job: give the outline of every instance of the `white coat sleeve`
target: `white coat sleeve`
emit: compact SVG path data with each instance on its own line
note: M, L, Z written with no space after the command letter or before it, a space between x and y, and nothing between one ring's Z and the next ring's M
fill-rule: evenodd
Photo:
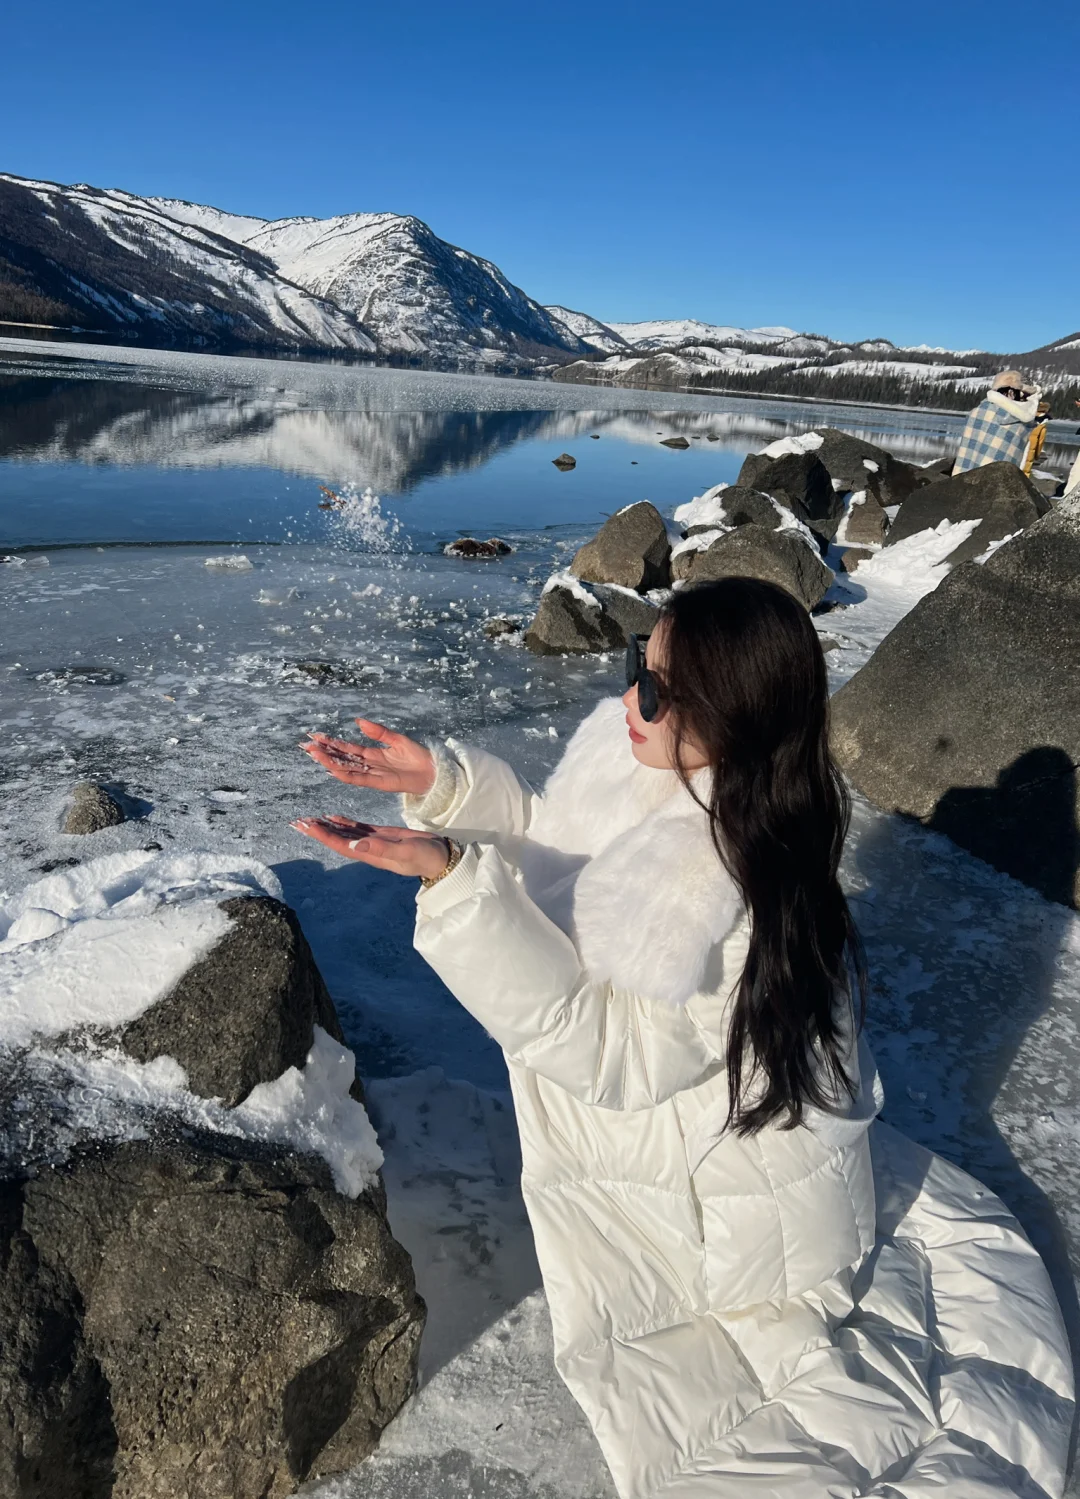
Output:
M402 815L407 826L425 831L452 832L461 840L524 836L541 798L506 762L480 749L449 739L445 746L430 745L436 767L436 780L425 796L402 796Z
M472 844L453 873L418 895L415 947L465 1008L484 1026L512 1060L532 1069L586 1103L617 1110L645 1109L705 1079L725 1067L722 1028L703 1025L691 1007L651 1000L587 976L573 942L537 907L496 847Z

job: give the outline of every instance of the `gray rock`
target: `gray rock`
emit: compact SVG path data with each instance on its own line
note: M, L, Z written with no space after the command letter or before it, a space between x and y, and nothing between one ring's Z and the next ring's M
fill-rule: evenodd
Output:
M688 577L690 584L733 576L755 577L778 584L796 597L809 611L819 603L832 582L833 575L814 549L793 531L771 531L755 524L748 524L723 535L707 549L694 554Z
M782 523L782 518L769 496L761 491L735 484L723 491L720 497L727 524L734 527L750 524L755 524L769 530L777 530ZM809 518L804 507L796 502L779 502L805 524L809 524ZM688 536L709 527L692 526L684 534Z
M883 543L888 527L888 518L884 509L878 501L872 489L866 487L863 492L864 497L860 503L854 503L854 495L849 503L845 533L846 544L861 546Z
M953 566L984 553L990 543L1024 529L1048 511L1050 503L1014 463L997 462L934 483L914 491L901 508L890 529L885 544L890 545L924 530L936 527L944 518L953 521L977 519L981 522L971 535L948 555Z
M557 584L543 593L536 615L525 633L524 643L529 650L542 655L592 654L618 648L625 643L625 634L615 620L605 612L598 598L588 605L568 586Z
M661 445L667 446L674 449L688 449L690 444L686 438L678 435L677 437L661 439Z
M670 543L664 521L657 509L646 500L629 506L609 518L595 537L580 548L573 559L569 570L583 581L614 584L644 592L654 588L667 586L670 580Z
M750 454L744 461L736 481L738 487L758 490L772 496L803 519L825 543L832 540L843 512L843 495L834 490L828 472L814 452L788 454L775 458L762 454Z
M621 644L627 644L632 633L644 638L649 635L655 627L660 611L657 605L635 593L615 586L597 584L590 589L600 601L607 620L613 621L621 633Z
M565 452L552 460L554 465L561 470L567 471L576 467L576 459L571 455Z
M490 639L498 639L515 633L521 629L522 621L519 617L503 616L493 616L483 621L482 628L484 634Z
M444 546L443 551L446 556L465 559L489 559L510 555L514 548L497 537L482 541L469 537L458 539Z
M842 491L858 492L874 482L879 505L886 506L901 505L922 482L917 468L898 459L886 450L851 434L830 428L817 428L823 440L816 454L832 479L842 486ZM866 468L867 463L875 464L875 469Z
M389 1233L380 1185L351 1201L336 1192L323 1161L222 1136L194 1134L171 1142L102 1144L76 1151L62 1167L0 1184L0 1490L7 1499L286 1499L305 1478L342 1471L364 1458L413 1388L424 1313L407 1255Z
M290 1066L302 1068L313 1043L313 1026L317 1024L339 1041L343 1040L336 1011L297 919L288 907L270 897L238 897L221 903L232 924L228 932L205 957L188 969L172 992L111 1038L141 1063L162 1055L172 1056L186 1071L192 1092L235 1106L258 1084L275 1079Z
M935 482L942 478L950 477L956 460L954 455L948 455L924 465L913 465L920 485Z
M873 554L869 549L858 547L846 547L839 554L838 562L840 571L850 574L855 572L862 561Z
M67 834L86 835L127 821L125 813L117 801L103 786L91 781L84 781L76 784L73 790L72 801L63 825L62 831Z
M1080 498L1067 499L983 563L958 566L902 620L832 702L833 744L838 760L857 787L882 807L911 814L998 868L1035 887L1053 900L1080 905L1080 840L1076 769L1080 757Z

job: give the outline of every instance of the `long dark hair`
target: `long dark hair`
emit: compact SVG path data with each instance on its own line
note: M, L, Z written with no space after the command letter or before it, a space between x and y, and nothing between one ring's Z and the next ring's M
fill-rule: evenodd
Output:
M804 1106L828 1107L854 1088L843 1067L837 994L847 992L861 1026L865 1005L865 963L862 946L838 880L838 866L850 818L850 797L829 752L827 674L820 642L806 610L783 589L758 579L734 577L679 590L663 609L665 657L660 673L671 699L676 749L691 740L706 753L714 774L708 801L698 797L685 770L681 778L708 813L716 851L744 897L750 917L749 953L733 1004L728 1041L729 1126L745 1136L776 1122L787 1128L801 1123Z

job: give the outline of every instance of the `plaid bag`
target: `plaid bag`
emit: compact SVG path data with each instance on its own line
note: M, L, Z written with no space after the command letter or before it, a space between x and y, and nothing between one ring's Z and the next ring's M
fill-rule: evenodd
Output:
M962 436L958 454L953 470L956 474L997 461L1008 461L1019 465L1023 463L1029 438L1036 423L1023 420L1015 416L988 395L970 414Z

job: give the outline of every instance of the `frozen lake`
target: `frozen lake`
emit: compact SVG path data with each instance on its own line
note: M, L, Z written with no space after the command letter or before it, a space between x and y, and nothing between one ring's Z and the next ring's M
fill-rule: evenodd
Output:
M961 417L594 389L546 383L0 340L0 551L16 558L0 565L0 893L16 890L48 868L122 848L241 850L273 865L302 921L358 1054L385 1149L392 1215L431 1307L421 1391L368 1465L318 1490L328 1499L461 1493L530 1499L596 1499L611 1492L591 1438L549 1365L546 1316L515 1178L513 1118L499 1104L506 1083L499 1051L412 954L410 893L391 878L331 859L287 827L293 816L338 811L390 821L395 812L322 776L295 747L311 728L345 733L360 712L415 733L473 738L541 780L588 706L620 687L621 662L600 658L540 659L483 631L491 615L530 616L544 581L612 510L647 497L664 513L737 472L746 453L788 433L838 425L922 463L952 448ZM869 1026L886 1085L888 1120L976 1173L1005 1197L1048 1256L1071 1326L1078 1326L1069 1250L1080 1241L1080 922L932 834L859 803L844 873L869 950L873 984ZM930 554L833 595L843 607L818 619L836 681L856 670L881 636L942 574ZM72 781L90 775L126 796L134 820L81 841L57 831ZM441 545L459 534L501 535L516 551L497 562L446 559ZM345 513L320 510L320 484L359 497ZM250 567L206 566L207 559L243 555ZM565 450L578 460L570 474L550 462ZM686 451L660 445L672 435L687 437Z

